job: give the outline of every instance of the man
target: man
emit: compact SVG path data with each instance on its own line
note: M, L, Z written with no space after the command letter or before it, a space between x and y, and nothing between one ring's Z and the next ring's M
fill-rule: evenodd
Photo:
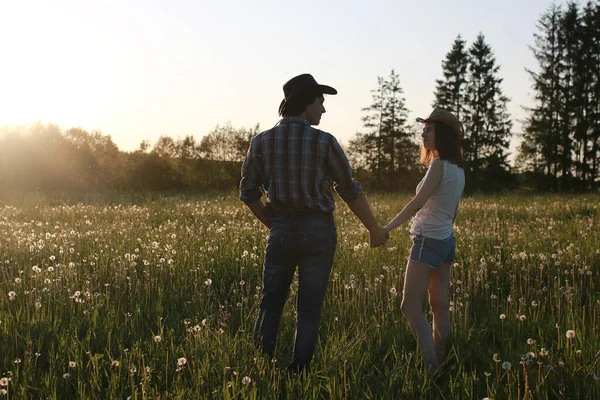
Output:
M329 179L333 180L335 190L369 231L371 246L376 247L386 242L388 235L377 222L359 183L353 179L350 165L337 140L330 134L312 127L319 124L324 108L324 94L336 95L337 91L332 87L318 84L311 74L302 74L291 79L283 85L284 98L279 107L279 113L282 119L276 126L254 137L242 167L242 176L240 184L240 198L270 231L265 252L263 276L262 298L254 332L254 341L271 359L274 355L279 322L296 267L298 267L299 283L297 306L297 319L294 358L288 368L294 372L299 372L309 367L317 342L320 316L334 257L337 240L333 212L335 205ZM267 194L266 206L262 201L262 188Z

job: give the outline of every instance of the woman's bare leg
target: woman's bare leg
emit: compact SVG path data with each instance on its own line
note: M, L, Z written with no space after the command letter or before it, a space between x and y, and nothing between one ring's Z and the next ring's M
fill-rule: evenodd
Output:
M432 273L429 284L429 301L433 316L433 340L435 348L435 352L439 363L443 362L445 356L446 346L450 333L449 291L450 275L450 264L442 264L439 268Z
M427 292L434 269L422 263L410 260L408 263L405 278L403 296L401 307L402 312L408 320L411 330L417 341L419 349L423 354L424 363L427 369L431 368L436 369L439 365L438 359L435 351L431 327L423 312L422 307L423 301Z

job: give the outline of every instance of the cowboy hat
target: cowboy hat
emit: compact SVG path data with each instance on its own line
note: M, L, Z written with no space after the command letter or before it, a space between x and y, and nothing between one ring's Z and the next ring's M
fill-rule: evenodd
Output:
M459 140L463 138L464 134L464 130L461 123L456 116L449 111L440 107L436 107L426 119L420 117L416 118L417 122L425 123L430 122L440 122L445 124L452 128L456 134Z
M295 96L306 93L312 90L315 90L320 93L333 95L337 94L337 90L329 86L319 84L311 74L301 74L291 79L283 85L284 97L279 106L279 115L282 115L286 107L286 104Z

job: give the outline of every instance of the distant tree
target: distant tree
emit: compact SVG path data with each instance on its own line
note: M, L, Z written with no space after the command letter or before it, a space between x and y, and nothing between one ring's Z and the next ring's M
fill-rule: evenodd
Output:
M573 90L570 95L574 110L571 116L574 121L573 143L574 147L574 165L578 188L583 190L596 188L597 183L600 134L600 93L598 93L600 78L600 6L590 0L581 11L576 3L569 3L562 26L563 31L572 30L576 31L566 35L571 37L569 42L577 42L572 44L570 64L573 76ZM569 52L565 55L569 58Z
M347 154L350 162L354 169L363 169L368 171L375 176L377 172L378 150L375 142L368 137L368 134L357 132L354 137L351 138L347 147Z
M150 142L147 140L143 140L140 144L138 151L142 153L146 153L150 150L151 146Z
M192 136L186 136L186 137L176 142L177 155L180 159L187 160L195 160L200 158L201 156L200 146L196 142L195 138Z
M434 94L435 99L431 107L442 107L454 113L460 121L464 114L465 89L467 84L469 60L469 54L466 48L466 41L462 39L460 33L453 42L452 49L446 54L446 58L442 62L443 78L436 80L436 89Z
M538 64L537 71L528 70L533 80L535 106L527 109L529 113L524 129L523 140L520 150L520 157L533 172L543 176L544 187L559 190L579 189L584 190L597 187L600 132L599 92L600 86L600 14L598 5L589 1L582 10L577 3L568 2L564 11L559 6L553 5L543 14L538 22L538 33L534 34L535 44L532 50Z
M381 176L385 164L383 150L383 138L385 134L383 131L383 123L385 103L385 80L381 77L377 77L378 84L376 89L371 90L373 103L361 110L366 113L362 118L363 126L368 132L357 137L355 144L362 142L364 146L365 152L364 157L370 165L370 172L374 173L377 186L381 187ZM374 149L374 153L371 157L372 149ZM355 148L360 151L360 146Z
M125 178L123 170L123 157L110 135L104 135L98 131L94 131L90 133L80 128L71 128L64 133L64 137L74 145L75 145L77 150L73 156L79 159L79 163L84 167L82 170L87 171L85 178L89 187L99 189L116 189L121 187L125 182Z
M560 138L560 112L562 97L562 93L560 89L560 79L563 62L563 54L559 44L560 26L562 12L559 6L553 5L540 18L537 25L538 33L534 34L535 45L530 47L539 67L538 71L526 69L532 79L535 105L527 109L529 115L524 126L523 139L520 150L523 159L528 160L529 166L535 174L542 172L547 176L542 187L557 189L559 169L558 151Z
M178 147L176 142L173 138L163 135L159 137L157 142L154 146L152 152L156 154L159 157L169 159L175 159L178 155Z
M563 53L563 61L560 87L562 102L559 110L560 120L560 134L559 147L561 188L565 190L572 189L573 181L574 152L576 145L574 134L577 129L577 116L581 109L583 94L576 87L577 68L581 56L580 49L580 24L579 9L577 3L569 2L559 24L560 28L558 39L559 45Z
M464 154L467 165L467 184L470 189L491 189L504 186L504 182L509 181L508 148L510 143L512 123L507 110L508 99L503 93L501 88L502 78L498 77L499 67L496 63L495 57L491 48L485 41L484 35L480 33L469 50L470 61L469 66L468 80L465 90L465 115L463 119L465 131L463 143Z
M378 87L372 91L373 104L362 109L366 114L362 117L363 125L367 132L358 134L350 141L349 148L350 157L360 163L364 163L371 172L375 174L376 186L380 188L393 189L397 188L399 183L399 174L414 169L417 149L413 140L414 134L407 126L408 112L400 83L399 75L392 70L388 78L378 77ZM388 179L383 182L384 176Z
M592 77L588 93L590 101L589 106L589 120L590 150L589 157L591 164L590 168L591 172L590 180L592 189L596 189L598 185L598 178L600 175L600 3L590 1L586 7L584 13L584 19L586 28L584 32L586 39L584 50L590 49L590 57L586 59L588 68Z
M229 123L223 126L217 125L213 130L202 138L199 149L203 158L216 161L231 161L242 162L246 154L252 137L259 133L259 124L250 129L244 128L236 129Z

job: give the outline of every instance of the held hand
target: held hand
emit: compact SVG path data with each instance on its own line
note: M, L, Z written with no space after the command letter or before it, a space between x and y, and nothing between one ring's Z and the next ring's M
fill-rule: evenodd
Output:
M386 243L389 237L389 232L380 226L377 226L377 227L370 231L369 230L370 238L370 247L374 248L382 245Z

